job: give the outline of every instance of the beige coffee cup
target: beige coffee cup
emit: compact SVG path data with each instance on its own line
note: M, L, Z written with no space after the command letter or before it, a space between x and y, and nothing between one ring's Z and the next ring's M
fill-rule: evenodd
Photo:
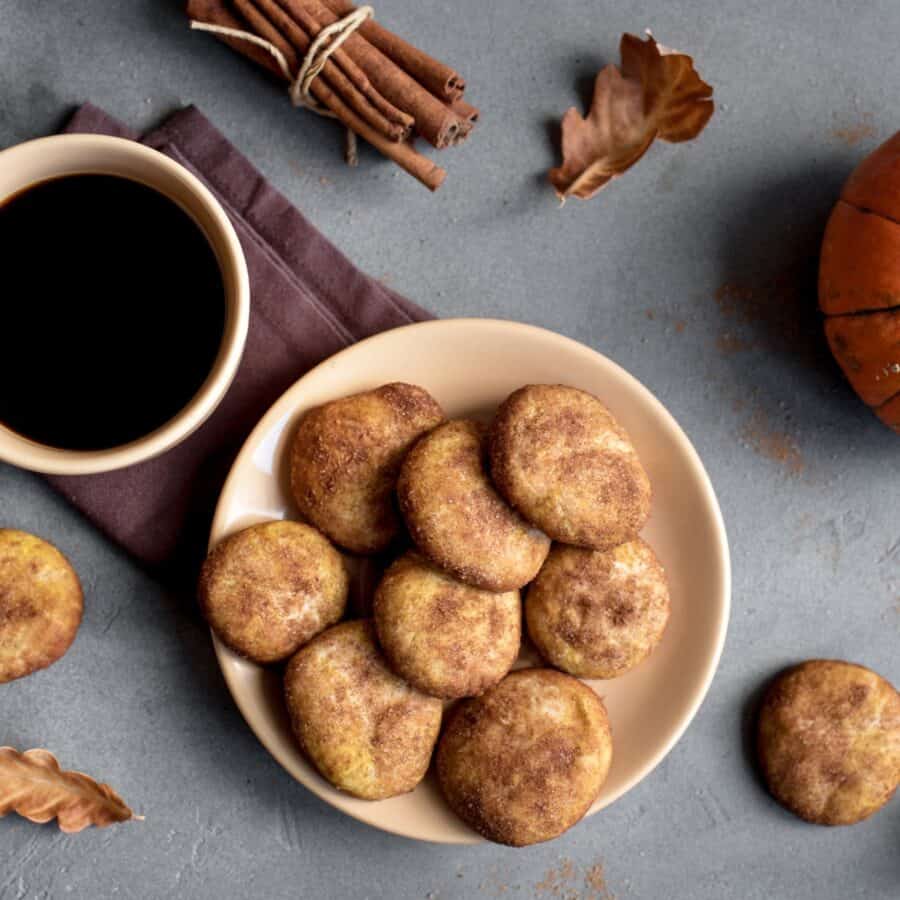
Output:
M105 174L129 178L155 189L180 206L203 231L216 257L222 277L227 307L222 342L209 374L193 398L174 417L150 433L122 446L99 450L70 450L43 445L0 425L0 460L34 471L57 474L88 474L109 471L135 464L159 455L185 439L209 417L227 392L241 360L248 328L250 295L246 262L235 232L222 207L206 187L184 167L159 152L132 141L107 135L56 135L27 142L0 152L0 203L34 184L56 177L78 174Z

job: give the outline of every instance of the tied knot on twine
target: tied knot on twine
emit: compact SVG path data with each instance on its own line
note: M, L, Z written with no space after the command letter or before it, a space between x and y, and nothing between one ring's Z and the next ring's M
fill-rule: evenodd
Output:
M192 29L247 41L264 49L272 55L289 84L288 92L293 106L306 108L320 115L331 118L338 118L332 111L318 101L311 93L312 85L330 57L374 12L373 6L365 5L357 8L339 20L322 28L317 34L303 57L296 74L292 73L285 56L277 46L256 34L239 29L191 20L190 25ZM346 159L349 165L356 165L358 160L355 133L347 127Z

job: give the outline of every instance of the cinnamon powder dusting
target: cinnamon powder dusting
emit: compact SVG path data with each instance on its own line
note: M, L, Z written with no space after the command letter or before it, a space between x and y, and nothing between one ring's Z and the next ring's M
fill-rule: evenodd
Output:
M720 329L714 345L720 356L730 357L749 352L778 355L804 367L815 366L823 348L815 301L815 270L802 253L800 261L783 267L772 275L751 283L725 282L716 289L714 296L720 315ZM743 387L741 396L731 402L735 412L744 411L744 420L739 427L740 437L754 452L781 465L793 478L804 474L805 462L798 443L790 433L770 419L753 390Z
M756 316L754 312L755 298L754 288L735 283L727 282L720 285L715 292L715 299L722 313L729 316L740 314L740 318L752 321Z
M758 407L743 425L740 434L756 453L782 465L792 477L798 477L804 473L805 463L799 447L793 437L773 427L765 413Z
M614 896L609 890L606 884L604 870L602 864L598 863L588 869L585 875L585 882L592 894L589 895L589 900L615 900Z
M480 883L479 887L481 892L498 900L508 893L512 887L500 877L497 867L492 867L486 879ZM519 885L513 885L513 890L518 890Z
M535 894L539 896L545 895L564 900L579 900L579 893L577 889L575 868L571 859L562 859L558 867L551 867L546 871L542 880L535 884Z
M806 357L811 356L815 343L809 326L815 321L815 274L801 263L788 266L767 279L751 284L732 281L723 283L715 290L714 297L723 321L717 347L723 355L757 349L778 351Z
M836 128L831 131L831 135L841 141L849 147L854 147L863 141L875 137L877 133L873 123L873 117L872 113L863 113L859 121L852 124Z
M545 873L543 879L534 885L534 895L538 898L548 897L557 900L616 900L606 884L604 869L602 863L598 862L579 873L571 859L563 858L557 866L549 868Z
M729 331L720 334L716 341L716 347L720 354L724 356L730 356L747 350L751 347L748 341Z

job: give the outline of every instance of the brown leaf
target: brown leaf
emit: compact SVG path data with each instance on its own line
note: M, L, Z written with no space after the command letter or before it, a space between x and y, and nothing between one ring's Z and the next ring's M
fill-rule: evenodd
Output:
M694 69L691 57L663 48L649 33L645 41L625 33L620 44L621 66L608 65L597 75L591 107L586 119L572 106L562 118L562 165L549 171L549 179L561 201L572 195L585 199L592 197L613 178L623 173L641 158L656 137L673 142L690 140L701 132L713 113L712 88L703 81Z
M35 749L20 753L11 747L0 747L0 818L13 811L33 822L44 823L56 818L60 829L68 833L78 832L90 825L104 827L117 822L139 819L112 788L78 772L61 770L53 754L45 750Z

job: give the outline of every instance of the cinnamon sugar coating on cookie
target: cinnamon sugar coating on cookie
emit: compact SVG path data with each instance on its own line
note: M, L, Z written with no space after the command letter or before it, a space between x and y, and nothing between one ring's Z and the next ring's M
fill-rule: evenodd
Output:
M411 791L425 776L440 727L443 706L439 699L422 694L390 671L377 645L371 620L357 620L334 626L303 647L290 661L285 676L285 697L293 728L302 749L320 772L334 786L354 796L371 800L383 799Z
M900 695L888 681L863 666L835 660L814 660L801 663L777 676L768 689L759 714L757 747L762 772L774 797L784 806L806 821L827 825L853 824L871 816L888 802L900 782Z
M521 514L556 541L601 550L615 546L636 536L650 515L651 485L628 435L602 403L588 392L561 385L529 385L514 392L501 404L490 430L491 475L500 492Z
M558 544L554 545L537 578L528 590L525 606L528 631L542 657L551 664L575 676L589 678L613 678L625 673L645 659L662 638L669 616L670 603L667 579L663 568L647 543L639 538L606 551L597 551Z
M409 552L391 565L377 588L374 603L374 617L379 641L393 670L418 689L431 695L449 699L477 695L498 682L509 672L519 653L521 637L521 603L518 591L498 593L476 588L459 581L414 552Z
M323 535L309 525L291 521L275 521L251 526L227 537L211 551L202 568L198 588L200 605L208 622L218 636L237 653L261 664L277 662L288 657L318 633L341 618L347 603L348 577L342 557Z
M487 470L485 427L474 421L456 420L435 429L415 445L404 462L397 485L400 507L413 540L424 555L465 583L488 590L507 591L519 589L533 579L549 551L550 539L527 522L505 502L491 483Z
M444 420L444 413L435 399L422 388L404 383L391 383L372 390L327 403L306 413L298 425L291 451L290 476L292 493L302 516L342 547L357 553L369 554L384 550L397 535L401 525L393 494L400 465L409 448L416 439Z
M52 664L64 655L74 640L81 621L83 609L83 595L78 577L66 557L51 544L29 533L12 529L0 529L0 684L23 677Z
M567 675L548 669L518 669L480 697L465 701L455 708L441 737L436 757L438 778L445 797L456 813L475 830L492 841L521 847L557 837L581 819L598 796L612 761L612 738L605 708L599 697L585 684Z

